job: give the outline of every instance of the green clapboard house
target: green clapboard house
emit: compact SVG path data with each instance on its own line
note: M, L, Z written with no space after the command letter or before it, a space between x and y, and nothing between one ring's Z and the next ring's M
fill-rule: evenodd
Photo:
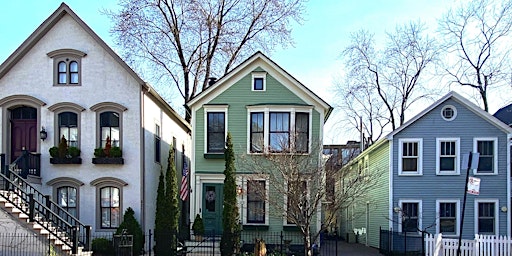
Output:
M205 224L206 233L222 234L222 206L224 177L223 172L225 167L224 154L227 133L231 133L236 159L243 155L274 154L287 154L276 142L277 136L289 136L300 129L301 137L295 140L295 145L301 145L301 154L319 160L321 156L311 148L322 141L324 125L333 108L261 52L257 52L218 80L210 82L209 86L188 103L192 114L193 140L192 158L190 170L191 197L190 216L200 214ZM256 199L249 194L254 183L246 182L252 171L237 166L238 198L240 216L244 231L255 230L266 232L276 232L292 230L294 225L286 222L285 213L274 213L268 200ZM269 179L264 179L257 183L259 187L268 190L272 188ZM316 219L312 229L318 230L321 225L320 217Z

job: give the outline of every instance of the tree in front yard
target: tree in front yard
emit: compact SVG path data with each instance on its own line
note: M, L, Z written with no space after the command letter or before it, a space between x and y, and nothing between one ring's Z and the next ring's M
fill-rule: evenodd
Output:
M223 233L221 239L221 255L226 256L230 256L235 254L239 251L240 241L240 229L239 214L237 204L237 188L235 178L236 169L235 168L235 158L232 141L230 132L227 136L227 146L225 152L225 168L224 173L225 177L224 184L223 217Z
M269 204L270 216L283 219L290 225L295 225L302 235L305 247L305 255L312 255L312 245L318 239L321 232L336 221L336 214L325 215L323 220L322 227L316 228L317 219L321 217L322 204L325 211L336 213L348 207L353 201L361 198L365 192L377 183L378 178L368 173L342 173L339 168L326 168L326 163L329 156L322 155L322 147L321 142L312 142L305 153L303 146L299 152L293 146L294 137L288 139L279 147L271 147L258 154L242 154L238 157L237 168L250 175L243 176L248 185L247 192L252 197L257 197ZM326 177L337 177L337 180L344 179L345 191L329 195L328 193ZM268 182L265 186L263 181Z
M155 255L172 255L172 253L176 252L177 246L177 241L176 237L178 229L179 208L178 203L178 183L176 175L175 158L174 148L170 147L166 172L164 181L164 173L160 174L157 192L155 224Z

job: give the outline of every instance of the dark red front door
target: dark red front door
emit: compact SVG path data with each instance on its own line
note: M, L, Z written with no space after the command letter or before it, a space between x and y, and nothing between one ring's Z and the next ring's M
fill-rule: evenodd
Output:
M25 149L31 152L37 152L37 113L35 108L27 107L19 107L11 110L11 161L13 161L22 154L22 150Z

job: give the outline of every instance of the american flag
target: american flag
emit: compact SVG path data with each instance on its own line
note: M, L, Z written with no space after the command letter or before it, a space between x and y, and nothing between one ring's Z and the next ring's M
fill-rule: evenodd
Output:
M188 172L188 167L186 159L183 163L182 177L181 184L180 193L180 197L182 201L186 201L186 200L188 196L188 184L187 180Z

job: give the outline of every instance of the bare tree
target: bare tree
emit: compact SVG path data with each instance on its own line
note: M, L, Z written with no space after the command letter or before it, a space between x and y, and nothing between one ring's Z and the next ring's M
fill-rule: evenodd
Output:
M413 104L423 98L429 96L421 80L429 66L436 61L438 50L434 40L423 35L426 28L421 24L412 22L406 25L398 26L394 32L387 34L387 40L382 50L376 48L374 36L367 31L362 30L351 35L351 44L345 48L342 54L345 60L345 84L338 86L338 91L349 103L346 109L352 124L358 124L354 127L360 131L364 130L370 137L370 141L377 141L382 134L382 130L389 124L393 130L405 122L407 112ZM359 120L359 123L357 119L363 120L363 126Z
M155 77L163 78L164 83L172 84L178 91L186 104L195 95L208 86L209 78L222 76L240 61L257 50L271 52L277 45L285 47L292 43L290 22L294 20L301 23L304 10L303 0L285 0L281 1L267 0L262 1L242 0L218 0L214 1L204 0L120 0L120 8L118 12L106 12L114 22L112 32L122 49L124 57L133 64L152 63L146 70L153 70ZM190 120L190 113L186 106L186 120Z
M451 79L451 83L476 89L481 99L484 110L488 112L488 93L491 88L509 83L510 68L508 60L510 51L510 34L512 23L512 1L475 0L468 3L446 13L440 21L440 31L445 39L445 48L447 54L446 72Z
M320 213L323 203L325 210L334 213L348 207L350 203L363 196L366 191L377 184L377 178L368 174L358 173L357 175L342 172L337 168L326 168L328 156L321 156L322 146L317 141L311 143L311 150L307 153L295 151L293 145L285 144L279 146L280 152L274 152L271 147L259 154L241 154L238 158L237 169L246 174L243 178L248 184L262 180L268 181L268 190L262 185L253 188L246 193L256 193L268 203L271 216L281 218L289 224L296 226L302 232L305 248L305 255L312 255L312 244L326 228L336 221L336 214L325 214L321 228L315 228L315 221L321 218ZM333 177L337 175L346 176L344 190L333 195L328 195L326 177ZM291 139L282 141L295 141Z

